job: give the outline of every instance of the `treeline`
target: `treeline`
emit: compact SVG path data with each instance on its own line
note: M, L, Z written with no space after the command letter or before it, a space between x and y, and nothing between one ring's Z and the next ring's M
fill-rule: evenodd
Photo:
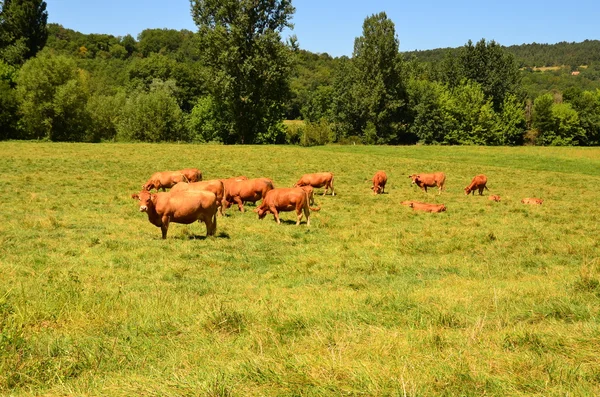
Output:
M600 40L586 40L579 43L562 42L554 44L540 44L538 43L515 45L505 47L506 51L512 54L515 58L517 63L520 68L531 68L542 67L563 66L567 65L574 69L582 65L588 65L594 63L600 63ZM432 50L412 51L402 52L408 58L414 57L422 62L441 62L448 52L455 52L459 50L455 48L441 48Z
M101 34L83 34L56 24L46 24L45 1L23 0L16 2L0 2L0 139L41 139L57 141L168 141L242 143L288 143L306 145L354 142L370 144L457 144L502 145L538 144L545 145L598 145L600 138L600 64L589 54L587 65L542 72L523 67L524 63L512 50L492 41L469 42L460 48L401 54L394 24L384 12L365 18L362 35L356 39L352 56L336 58L301 50L294 37L283 43L280 32L289 25L294 9L289 0L234 0L193 2L191 10L199 32L147 28L136 37ZM542 53L535 44L522 53L533 59ZM575 45L566 43L560 54L576 56ZM600 42L585 41L588 51ZM558 46L540 46L550 52ZM283 119L303 121L283 123Z

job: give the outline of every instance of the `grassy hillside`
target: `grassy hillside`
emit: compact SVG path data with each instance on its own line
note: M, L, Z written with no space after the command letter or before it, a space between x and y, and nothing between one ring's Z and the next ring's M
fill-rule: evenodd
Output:
M280 146L223 146L128 144L65 144L0 142L0 178L3 221L0 227L0 394L25 395L155 396L342 395L600 395L599 343L600 275L599 211L596 188L600 182L600 148L384 147L338 146L307 148ZM261 222L253 212L240 213L232 209L218 221L217 237L205 239L205 225L172 225L165 241L130 197L154 170L200 167L207 179L239 175L272 177L277 187L291 186L303 172L334 171L337 196L316 197L323 210L312 215L311 226L295 226L293 214L283 214L279 227L269 216ZM427 196L409 185L408 173L439 170L447 173L447 191L439 197L431 191ZM479 173L487 174L490 193L502 195L501 203L489 202L486 197L465 196L462 189ZM398 203L408 199L445 203L449 211L441 214L415 213ZM387 195L373 196L369 178L380 168L388 173ZM538 208L519 203L522 197L541 197L546 201Z

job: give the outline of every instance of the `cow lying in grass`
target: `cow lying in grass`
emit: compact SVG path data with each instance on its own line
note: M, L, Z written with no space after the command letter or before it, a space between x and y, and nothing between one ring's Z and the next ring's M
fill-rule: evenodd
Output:
M437 213L446 211L446 208L444 204L434 204L424 203L413 201L409 202L407 202L407 204L402 203L403 205L407 205L408 206L414 210L417 210L427 212Z
M412 184L415 184L419 187L427 194L427 187L433 187L437 186L439 190L439 195L445 188L445 182L446 178L445 173L441 172L429 174L413 174L408 177L412 179Z
M501 199L500 196L496 195L490 195L488 198L488 200L498 202L500 202Z
M142 190L139 194L132 194L132 198L139 200L139 211L147 213L149 221L156 226L161 228L162 238L166 239L169 226L170 223L190 224L196 221L205 223L207 230L207 236L212 236L216 234L217 221L216 216L217 210L216 197L213 193L205 191L191 191L167 192L153 194L146 190Z
M521 200L521 203L525 204L540 205L543 203L543 199L535 198L525 198Z
M299 225L304 212L307 220L306 225L310 226L310 211L319 211L321 208L310 208L308 202L308 196L305 190L301 188L279 188L268 191L260 206L253 210L258 213L259 219L263 219L268 213L272 213L278 224L280 225L279 212L288 211L296 211L297 219L296 225Z

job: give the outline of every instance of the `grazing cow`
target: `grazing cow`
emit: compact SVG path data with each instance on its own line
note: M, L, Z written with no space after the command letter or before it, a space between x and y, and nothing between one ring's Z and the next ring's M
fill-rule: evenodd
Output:
M314 188L318 188L325 187L325 190L323 194L324 197L330 188L333 196L335 196L333 184L334 175L330 172L321 172L323 173L304 174L300 179L293 187L300 187L308 185L312 186Z
M267 178L254 178L256 179L240 180L236 179L226 184L224 203L225 209L229 208L233 202L237 203L240 211L244 212L244 208L243 206L245 202L252 202L254 203L264 197L266 193L274 188L272 181Z
M446 208L444 204L431 204L425 203L413 202L408 206L414 209L412 210L417 210L434 213L437 213L446 211Z
M168 228L170 223L190 224L197 221L206 223L207 232L207 236L211 236L215 235L217 224L216 214L217 210L216 197L213 193L205 191L186 191L159 193L153 194L146 190L142 190L139 194L133 194L132 198L139 200L139 211L147 213L149 221L156 226L161 228L162 234L162 238L166 239Z
M427 194L427 188L437 186L439 190L439 195L445 188L445 182L446 178L445 173L441 172L429 174L414 174L409 176L412 180L412 184L416 184L418 186Z
M488 200L494 201L496 202L500 202L500 196L496 195L490 195L488 198Z
M301 188L277 188L267 192L261 205L254 210L258 215L259 219L263 219L268 213L272 213L278 224L280 225L279 212L286 211L291 211L295 210L297 215L297 220L296 225L299 225L302 218L302 212L306 217L308 227L310 224L310 210L319 212L320 208L313 208L309 207L307 194L305 190Z
M381 170L377 171L372 180L373 184L374 185L370 188L372 189L374 194L380 194L384 193L385 189L385 186L387 182L387 176L385 172Z
M189 182L188 178L183 174L179 171L166 171L162 172L157 172L153 174L146 183L142 186L142 190L147 190L149 191L153 189L166 191L166 188L171 188L176 184L180 182Z
M305 191L309 200L309 204L312 205L314 205L314 190L312 186L308 185L305 186L299 187Z
M487 177L485 175L481 174L474 177L469 186L465 187L465 194L468 195L471 193L474 195L475 190L479 190L479 195L482 195L484 189L489 190L486 185L487 181Z
M525 198L521 200L521 203L525 204L540 205L543 203L543 199L535 198Z
M184 169L177 172L179 172L186 176L189 182L197 182L202 181L202 173L199 169L195 168L187 168L189 169Z
M208 191L214 193L216 197L217 206L219 210L220 215L223 215L223 204L222 202L224 197L225 191L223 183L219 180L207 180L209 181L195 182L187 183L181 182L175 185L169 192L174 192L187 190L194 191Z

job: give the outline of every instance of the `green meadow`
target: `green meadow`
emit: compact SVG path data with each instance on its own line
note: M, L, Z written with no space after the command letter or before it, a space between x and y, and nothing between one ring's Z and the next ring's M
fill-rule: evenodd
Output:
M0 141L0 395L157 396L559 396L600 395L600 253L598 187L600 183L600 148L410 146L406 147L345 146L314 147L151 144L75 144ZM216 237L205 238L205 224L171 225L166 241L130 197L154 171L199 167L207 180L234 176L271 177L276 187L290 187L304 172L333 171L336 196L314 196L322 209L311 216L311 226L296 226L294 213L283 213L281 226L269 215L260 222L249 204L245 214L232 207L218 220ZM425 194L410 184L409 173L443 171L447 174L446 191L439 197L435 188ZM417 213L399 203L407 199L446 204L447 213ZM464 196L463 188L479 173L486 174L490 191L481 196ZM372 176L380 168L388 173L387 194L375 196L370 189ZM542 207L520 204L523 197L544 198ZM502 196L499 204L488 200L489 193Z

